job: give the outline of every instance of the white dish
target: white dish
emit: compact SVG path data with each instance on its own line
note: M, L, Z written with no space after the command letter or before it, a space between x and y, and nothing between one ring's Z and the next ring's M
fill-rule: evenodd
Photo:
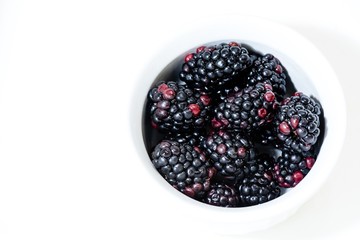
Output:
M178 30L178 36L156 50L158 55L149 61L142 75L139 79L133 96L130 117L133 125L131 134L138 151L136 160L141 162L148 172L145 178L153 184L158 191L152 198L157 198L159 206L152 206L160 211L166 211L161 204L168 201L173 206L171 214L178 216L172 219L176 223L185 221L189 224L202 225L212 231L220 233L231 233L240 234L267 228L284 220L294 213L308 200L313 196L330 175L331 171L338 159L345 134L346 112L344 99L339 82L327 61L316 47L302 36L287 27L269 21L247 17L229 16L225 16L214 19L206 19L184 27ZM297 89L306 94L315 96L322 104L326 121L326 129L324 141L316 163L310 172L295 188L278 198L267 203L251 207L226 209L203 204L187 197L170 186L154 169L147 154L143 141L142 124L142 112L147 92L160 72L173 60L180 55L185 54L188 50L209 42L222 41L235 40L249 45L263 53L271 53L277 57L287 69Z

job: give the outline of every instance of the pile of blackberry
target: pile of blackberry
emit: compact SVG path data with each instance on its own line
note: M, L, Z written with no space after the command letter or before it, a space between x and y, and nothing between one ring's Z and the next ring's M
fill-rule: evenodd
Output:
M271 53L262 54L249 46L236 42L202 45L192 52L185 54L179 66L174 68L170 79L158 78L148 92L144 114L144 140L151 160L155 168L168 183L181 192L192 198L207 204L222 207L246 207L264 203L279 197L286 189L294 187L301 182L314 165L321 146L325 130L323 108L318 100L301 92L296 89L284 65Z

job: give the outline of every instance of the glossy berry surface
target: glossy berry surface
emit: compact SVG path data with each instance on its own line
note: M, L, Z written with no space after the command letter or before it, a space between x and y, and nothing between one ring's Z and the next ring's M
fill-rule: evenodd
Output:
M202 141L201 146L206 155L220 174L231 177L236 178L243 173L243 168L247 162L251 160L254 156L255 152L253 144L248 140L247 136L239 134L235 134L221 130L210 133L210 135Z
M287 188L296 186L308 173L311 169L315 163L316 159L312 154L308 153L306 157L296 152L289 150L284 150L281 156L277 158L273 171L275 179L281 187Z
M149 91L150 117L152 122L152 126L163 132L169 132L177 133L185 131L186 132L204 127L208 119L208 113L211 100L209 96L192 90L188 86L180 84L176 82L171 81L169 82L161 82Z
M179 75L181 80L187 83L195 88L203 91L210 92L215 88L233 80L239 73L250 66L251 66L252 62L251 58L247 49L240 44L235 42L228 43L223 43L216 45L212 45L207 47L203 46L197 48L196 52L187 54L185 57L184 62L182 66L182 70Z
M212 124L213 128L236 130L252 131L272 121L274 112L277 106L275 95L272 90L272 86L268 84L259 83L254 86L249 86L238 92L231 94L215 107L213 113Z
M321 112L320 105L302 93L296 93L296 94L284 100L280 106L277 109L275 116L275 130L280 145L300 153L308 152L317 141L320 134L320 120L319 116Z
M254 174L244 178L239 185L240 201L243 206L251 206L256 205L270 201L280 196L281 190L277 183L270 177L266 177L260 174Z
M238 207L239 205L239 195L236 189L230 186L229 186L222 184L216 183L212 185L211 185L209 190L204 199L204 202L211 205L225 207Z
M255 85L260 82L261 83L267 83L272 85L274 93L276 94L279 99L283 99L286 93L286 85L287 77L285 73L285 69L278 59L271 54L267 54L264 56L262 56L256 59L248 76L248 86Z
M154 166L165 179L167 181L178 190L193 198L197 198L203 196L210 186L210 180L216 171L208 164L208 161L204 154L196 147L190 145L168 140L163 140L156 146L151 155L151 159Z

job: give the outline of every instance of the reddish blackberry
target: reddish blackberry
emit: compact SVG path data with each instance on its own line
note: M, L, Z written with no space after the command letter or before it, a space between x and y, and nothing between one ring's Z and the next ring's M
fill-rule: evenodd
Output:
M211 205L225 207L238 207L239 203L238 194L236 190L232 187L222 184L216 183L210 186L210 191L206 193L206 195L204 199L204 202Z
M313 145L317 142L317 139L320 134L320 121L319 114L321 113L319 104L312 100L308 97L301 93L295 93L295 95L284 100L282 104L278 108L275 117L275 131L280 145L290 148L300 153L309 151Z
M225 177L230 177L235 178L240 175L242 175L244 165L254 157L255 153L253 146L253 144L249 141L245 135L237 134L236 135L225 131L220 130L216 132L212 132L207 138L202 141L201 146L202 148L213 163L214 167L218 170L218 173Z
M267 202L276 198L280 195L281 191L278 185L272 178L268 178L260 174L255 174L244 178L240 183L239 187L239 191L240 201L243 206L250 206L259 204Z
M210 184L210 180L215 173L215 171L209 164L203 153L199 149L188 144L183 144L175 141L163 140L156 146L151 155L151 159L154 166L165 179L167 181L174 187L180 191L193 198L197 198L201 197L209 190Z
M248 76L248 85L251 86L255 85L260 82L265 83L271 84L273 88L274 93L280 98L278 99L283 99L286 93L286 85L287 77L285 73L285 69L284 67L277 58L270 54L267 54L258 58L254 61L253 66Z
M223 85L227 82L232 81L235 76L252 64L252 60L247 49L236 42L232 42L228 44L224 43L207 47L203 46L199 47L195 52L187 54L185 58L185 62L182 67L182 70L180 74L180 79L186 82L197 89L208 92L212 90L212 88L221 85Z
M282 155L276 159L275 163L274 172L274 176L280 187L284 187L287 188L296 186L308 173L315 163L316 159L313 155L309 153L305 156L302 156L301 154L294 152L290 150L283 150Z
M171 81L166 83L161 82L149 91L150 113L153 127L157 128L163 132L168 132L168 131L176 133L185 131L190 131L194 129L198 129L204 127L208 119L208 112L210 105L210 97L206 95L203 95L189 88L185 85L181 85Z
M277 105L275 95L272 91L271 85L262 83L259 83L254 86L250 86L243 89L242 91L231 94L218 105L214 109L214 117L212 120L212 126L215 128L235 130L244 130L251 131L256 129L268 122L272 121L274 109Z

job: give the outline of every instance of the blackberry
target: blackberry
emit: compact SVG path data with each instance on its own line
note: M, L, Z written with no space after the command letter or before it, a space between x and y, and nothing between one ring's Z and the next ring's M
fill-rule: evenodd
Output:
M283 99L286 93L286 86L287 76L285 73L285 69L278 59L271 54L266 54L266 55L259 57L254 61L253 66L248 76L248 85L251 86L255 85L260 82L265 83L271 84L273 88L274 93L276 94L279 99Z
M167 132L169 131L175 133L192 131L194 129L199 129L204 127L208 119L208 113L210 106L211 97L192 90L185 85L182 85L176 82L170 81L169 83L161 82L149 91L150 114L152 122L152 126L163 132Z
M317 142L317 139L320 134L320 120L319 115L321 112L320 105L302 93L294 93L296 94L284 100L282 104L278 108L275 117L275 131L280 145L298 152L303 153L309 151L313 145Z
M191 85L195 88L207 92L211 92L213 88L223 85L228 82L232 81L238 74L252 64L252 60L247 49L236 42L227 43L223 43L207 47L203 46L197 48L196 52L190 53L185 56L185 61L182 66L182 70L180 73L180 79Z
M301 92L297 92L293 94L293 96L287 98L282 101L282 105L288 105L295 106L300 105L314 114L320 116L322 109L321 104L314 98L308 96Z
M212 132L207 138L202 141L201 146L204 151L213 163L214 167L218 170L218 173L225 177L235 178L242 174L243 168L246 163L252 159L255 155L255 151L252 143L248 140L246 136L241 134L234 134L221 130L216 132Z
M296 186L308 173L315 163L316 159L310 152L304 156L298 153L286 149L282 151L282 155L277 158L275 162L275 166L273 171L275 179L278 182L279 186L287 188Z
M222 184L216 183L212 185L211 184L209 192L207 192L205 198L204 197L204 202L211 205L225 207L238 207L239 203L238 194L236 190L233 187Z
M185 194L193 198L200 198L210 189L210 180L215 173L215 170L210 165L205 156L198 147L194 147L188 144L180 143L175 141L163 140L155 147L151 155L151 159L154 166L165 179L167 181L174 187Z
M255 205L269 201L274 199L280 195L281 191L277 183L273 178L273 171L275 160L271 155L263 153L256 156L253 161L247 163L244 169L244 177L238 179L237 184L238 185L240 201L243 206L248 206Z
M270 177L266 177L260 174L254 174L244 178L239 185L239 195L240 201L243 206L250 206L259 204L267 202L276 198L280 196L281 190L277 183Z
M214 108L214 116L212 120L212 126L216 128L234 130L243 130L250 131L258 129L261 126L272 121L274 109L276 108L277 104L271 85L262 83L259 83L254 86L250 86L243 89L243 90L230 95Z

